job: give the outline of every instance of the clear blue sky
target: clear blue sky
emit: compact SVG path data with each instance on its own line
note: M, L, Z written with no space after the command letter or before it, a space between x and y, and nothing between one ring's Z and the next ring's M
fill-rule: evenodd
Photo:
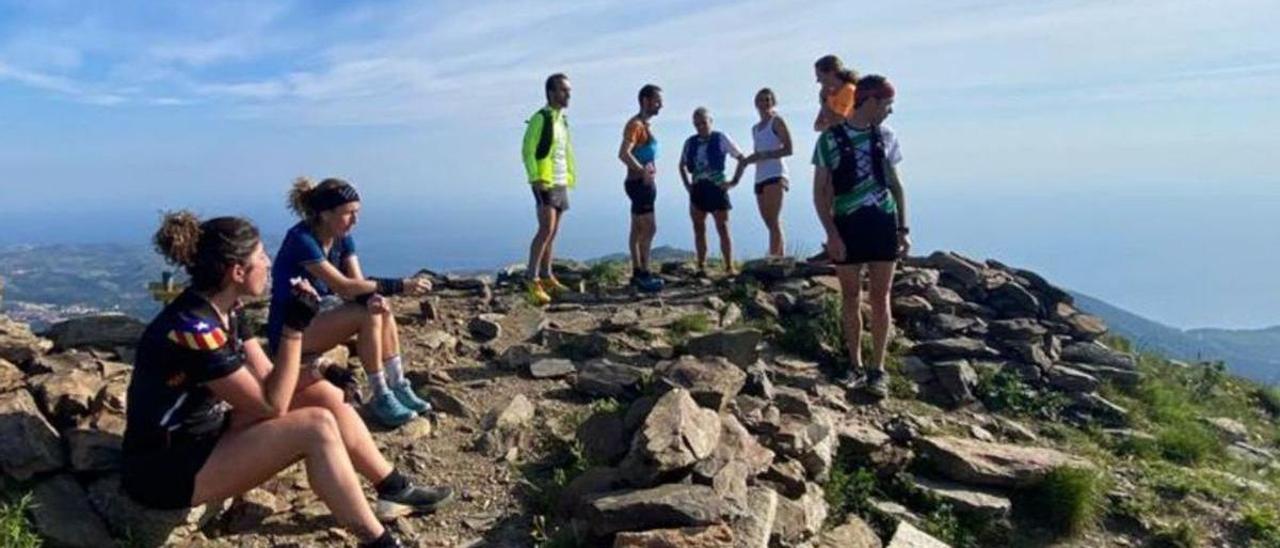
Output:
M359 238L406 246L381 252L409 264L491 264L517 260L533 221L517 153L523 121L542 101L541 80L552 71L568 72L576 89L571 109L581 179L561 251L583 257L624 249L626 211L615 153L623 121L635 110L635 89L650 80L666 88L666 109L654 122L666 151L660 161L659 242L687 246L691 238L674 170L676 144L692 131L688 114L699 104L710 108L720 129L748 144L754 90L770 85L797 134L796 185L784 213L795 242L811 248L820 240L808 200L810 125L816 101L811 62L833 51L861 71L887 73L900 89L893 125L903 141L904 165L919 249L951 248L1038 268L1059 282L1175 325L1259 326L1280 323L1279 177L1280 3L1265 0L969 2L610 2L546 0L526 2L0 2L0 241L145 237L159 208L189 206L207 213L246 212L273 231L290 222L280 202L290 180L300 174L345 176L365 194L368 214ZM736 193L735 229L748 256L760 253L763 235L749 191Z

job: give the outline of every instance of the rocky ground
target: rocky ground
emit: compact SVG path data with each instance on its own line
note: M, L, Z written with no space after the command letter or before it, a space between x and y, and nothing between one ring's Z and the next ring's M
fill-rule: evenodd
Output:
M454 485L460 499L436 514L402 519L392 527L412 546L942 546L1024 546L1257 545L1280 540L1276 420L1247 385L1207 366L1176 364L1128 353L1118 340L1105 345L1106 326L1074 308L1070 296L1032 272L942 252L904 264L895 283L892 398L877 404L828 381L830 369L843 361L835 278L830 269L783 261L752 261L736 279L698 279L688 264L664 264L669 289L658 296L636 296L624 287L618 265L558 264L561 278L580 289L541 309L528 305L509 271L490 279L434 275L436 290L431 297L393 299L410 374L440 412L375 437L389 457L422 481ZM216 507L168 514L141 510L118 492L117 470L131 348L142 325L119 316L72 320L36 337L26 326L0 317L0 462L6 493L32 493L26 512L35 531L54 545L101 546L113 539L126 545L271 546L352 545L308 488L300 465L238 499ZM1214 383L1183 415L1165 400ZM1179 438L1189 431L1208 435L1208 445Z

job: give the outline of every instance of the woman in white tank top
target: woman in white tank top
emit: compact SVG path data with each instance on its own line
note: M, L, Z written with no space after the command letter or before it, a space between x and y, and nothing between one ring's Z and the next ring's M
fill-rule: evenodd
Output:
M755 192L760 213L769 231L769 245L768 256L781 258L785 253L783 233L779 218L785 192L789 187L787 166L783 158L792 155L792 143L789 131L783 119L775 113L776 97L771 89L763 88L755 95L755 105L761 120L753 126L754 152L739 163L739 170L752 163L756 164L755 183Z

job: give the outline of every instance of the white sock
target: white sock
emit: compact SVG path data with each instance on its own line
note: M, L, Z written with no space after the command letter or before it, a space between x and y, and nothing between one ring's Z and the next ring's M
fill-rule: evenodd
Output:
M383 362L383 371L385 371L388 384L392 386L397 386L401 384L405 381L402 358L398 355L389 358Z
M385 372L385 370L380 370L369 374L369 381L375 397L377 396L381 396L389 392Z

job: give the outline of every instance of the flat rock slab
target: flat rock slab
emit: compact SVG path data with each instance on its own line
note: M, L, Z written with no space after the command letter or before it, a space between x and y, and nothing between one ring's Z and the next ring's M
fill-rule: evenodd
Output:
M949 545L921 531L906 521L900 521L898 526L887 548L949 548Z
M604 536L624 531L641 531L662 528L711 525L736 516L740 513L723 500L711 487L702 485L668 484L649 489L609 493L589 500L584 505L581 517L595 535Z
M922 453L945 475L951 479L966 484L1007 488L1032 486L1040 481L1053 469L1064 466L1092 468L1092 464L1087 460L1052 449L983 442L967 439L945 436L918 438L917 444Z
M639 532L621 532L615 537L614 548L733 548L735 544L733 531L725 523L709 526L661 529Z
M576 372L577 368L572 361L566 359L548 358L538 360L530 364L529 369L530 375L535 378L543 379L563 377Z
M913 481L917 487L931 496L949 504L958 511L981 515L987 518L1001 520L1008 517L1012 507L1012 503L1009 498L994 492L949 482L916 477Z

